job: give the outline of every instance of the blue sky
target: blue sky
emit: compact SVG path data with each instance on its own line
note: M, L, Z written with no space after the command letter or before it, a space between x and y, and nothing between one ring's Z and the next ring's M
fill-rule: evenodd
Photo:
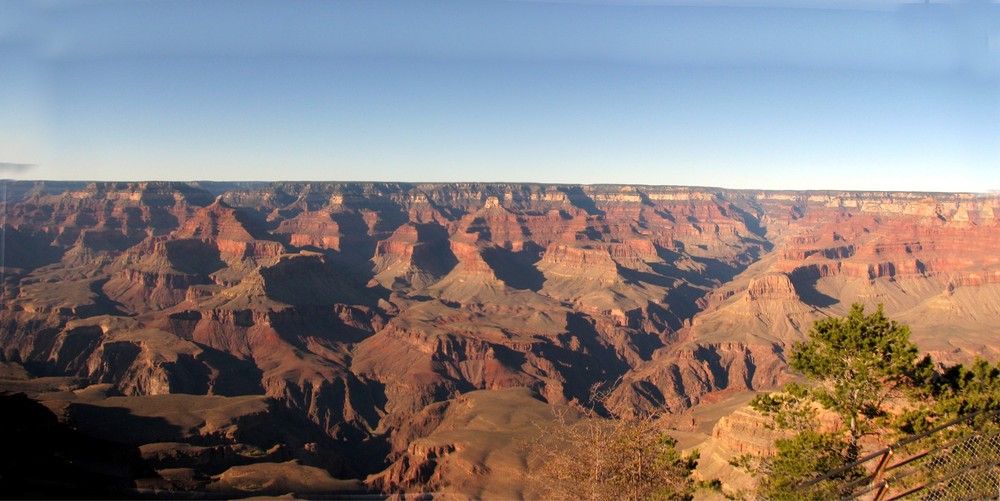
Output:
M905 3L885 1L715 2L514 1L166 2L12 1L0 4L0 164L36 164L35 169L0 172L0 176L53 179L485 181L705 185L737 188L980 191L1000 189L1000 5L993 3Z

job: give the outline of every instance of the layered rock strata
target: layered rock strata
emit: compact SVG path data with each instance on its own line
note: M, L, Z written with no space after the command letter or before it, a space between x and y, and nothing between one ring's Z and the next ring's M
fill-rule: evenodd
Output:
M674 413L734 392L775 388L788 379L786 350L805 337L815 319L845 313L852 302L885 303L887 314L910 323L915 341L938 358L951 361L1000 354L992 337L1000 320L1000 199L968 194L777 192L650 186L574 186L530 184L258 183L188 185L179 183L15 183L5 204L7 253L0 320L0 361L22 365L33 376L76 378L80 385L105 385L113 395L131 398L184 394L196 397L260 397L273 403L274 414L295 420L320 442L368 452L341 457L337 472L374 473L402 457L424 457L410 445L425 432L412 420L439 403L470 391L528 388L550 404L584 407L610 405L636 413L666 409ZM394 470L374 485L411 491L410 474ZM303 441L294 457L320 464ZM609 400L593 398L615 388Z

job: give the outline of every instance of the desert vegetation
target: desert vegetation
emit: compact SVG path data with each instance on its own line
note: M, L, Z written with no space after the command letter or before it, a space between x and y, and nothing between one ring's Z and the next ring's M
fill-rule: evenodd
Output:
M524 444L533 467L527 477L529 485L528 497L542 499L565 499L600 500L691 499L695 485L691 475L697 463L698 451L683 455L676 447L676 441L667 434L659 421L660 415L655 413L642 416L613 414L609 417L602 416L589 409L581 419L569 421L564 413L557 413L556 417L534 441ZM605 395L597 399L601 402L608 402Z
M759 394L749 406L767 417L778 434L771 456L742 455L733 461L733 466L750 470L758 480L756 490L732 493L733 497L780 500L845 498L853 496L874 465L856 464L861 456L960 417L981 413L983 418L956 425L932 438L929 448L973 429L996 429L996 421L983 411L1000 410L1000 369L979 358L969 365L936 365L930 356L919 356L919 348L910 341L910 327L887 318L881 305L867 315L863 304L855 303L845 317L832 317L816 321L806 342L795 343L790 353L790 367L807 378L805 382L788 384L779 392ZM528 448L535 466L529 475L529 497L544 499L692 499L696 484L692 475L698 459L698 450L684 456L662 426L659 413L602 416L590 409L582 419L560 414ZM916 471L909 480L910 484L932 481L929 474ZM973 461L952 453L949 462ZM606 408L607 394L594 399ZM1000 448L988 452L1000 456Z
M996 418L987 412L1000 409L1000 368L978 358L970 365L936 366L930 356L918 357L918 347L909 340L910 328L885 317L881 304L874 313L866 314L863 304L854 304L846 317L818 320L809 333L809 341L795 344L790 355L790 367L809 378L806 384L789 383L781 392L761 394L750 403L752 408L770 418L774 427L784 434L774 442L774 455L760 456L745 455L735 459L732 464L752 471L759 481L754 497L769 499L830 499L848 497L857 487L857 480L872 472L856 462L863 455L960 417L980 413L981 419L971 420L941 432L941 437L931 437L937 441L966 433L974 426L981 432L996 428Z

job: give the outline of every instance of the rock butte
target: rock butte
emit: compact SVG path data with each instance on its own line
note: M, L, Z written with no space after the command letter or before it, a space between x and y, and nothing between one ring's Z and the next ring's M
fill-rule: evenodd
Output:
M784 352L820 317L845 314L852 302L884 303L889 316L911 325L914 342L943 362L997 357L1000 348L993 335L1000 323L1000 199L992 195L877 192L786 192L650 186L587 186L520 184L286 183L117 183L11 182L8 191L1 341L2 387L24 391L100 436L100 421L122 408L135 427L152 426L150 435L133 439L171 488L233 489L241 475L267 476L253 463L342 489L368 488L392 493L452 488L467 495L521 496L514 481L527 467L510 447L490 459L488 441L528 432L524 419L510 417L509 408L588 407L594 387L620 381L609 401L629 413L663 409L677 414L751 390L773 389L789 379ZM168 397L183 396L192 418L169 415ZM722 422L720 430L753 430L737 413ZM722 437L724 446L736 451L758 446ZM495 435L484 443L463 430L485 430ZM202 477L183 468L200 464ZM269 495L285 484L267 485Z

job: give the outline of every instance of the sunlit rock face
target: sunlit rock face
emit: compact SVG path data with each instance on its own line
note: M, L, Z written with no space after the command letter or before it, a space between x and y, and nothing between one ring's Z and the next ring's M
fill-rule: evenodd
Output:
M487 184L309 183L214 185L216 192L180 183L25 183L9 191L18 195L7 202L4 308L0 313L0 362L18 364L35 376L69 376L127 398L166 395L267 399L270 411L244 423L291 419L319 448L363 448L371 453L337 459L343 471L372 473L399 459L449 454L448 447L416 449L410 443L437 427L417 421L438 403L474 390L500 391L524 387L550 405L591 406L595 390L620 382L606 403L623 412L680 411L737 391L775 388L787 380L786 350L805 337L815 319L846 313L852 301L884 305L889 316L910 324L915 342L943 362L1000 354L993 336L1000 324L1000 200L967 194L770 192L678 187ZM424 474L397 462L376 484L411 489Z

